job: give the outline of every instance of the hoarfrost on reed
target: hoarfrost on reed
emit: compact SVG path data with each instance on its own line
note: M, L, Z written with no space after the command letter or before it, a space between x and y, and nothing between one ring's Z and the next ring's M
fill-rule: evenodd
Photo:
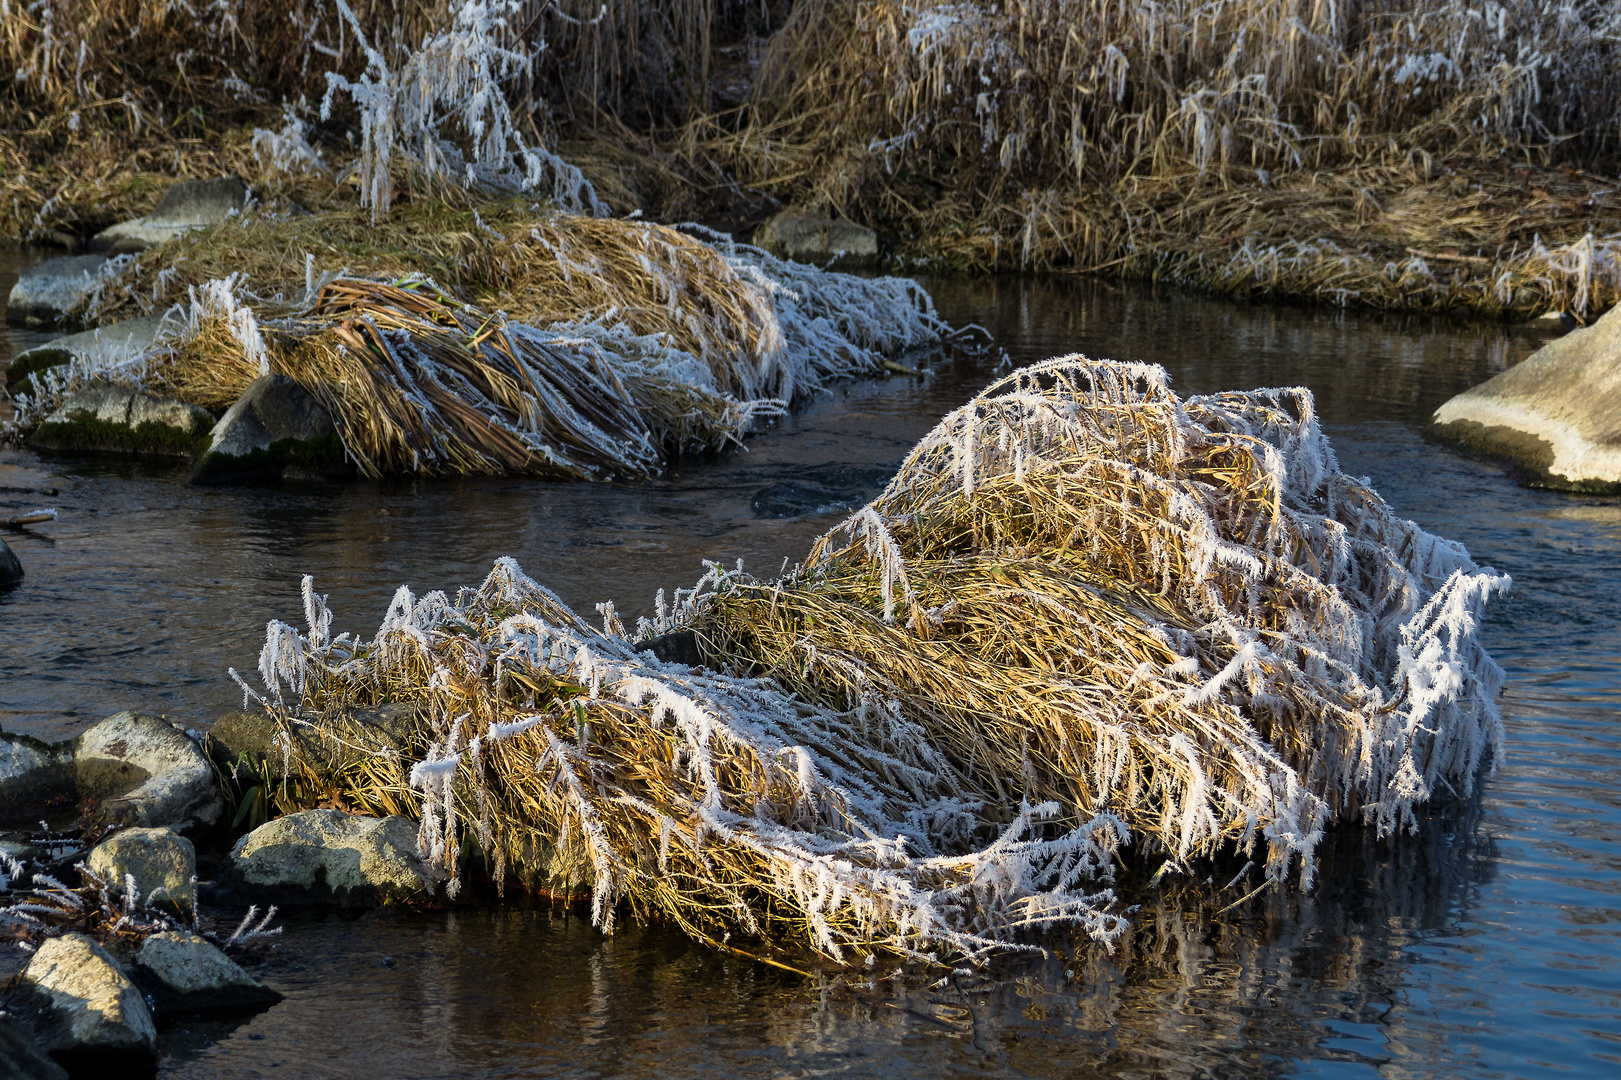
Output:
M801 568L770 583L715 566L642 632L690 631L712 668L685 668L637 651L607 606L598 631L503 559L480 588L417 598L402 588L373 639L332 638L325 603L306 583L307 633L273 623L261 661L261 689L242 684L305 746L354 738L353 710L392 700L419 704L415 741L334 770L303 753L308 791L339 791L361 808L417 815L422 851L454 871L467 844L482 849L498 882L516 865L529 882L592 892L594 918L609 929L621 904L636 918L664 917L708 940L734 933L799 944L845 960L873 949L975 956L1034 944L1025 931L1068 923L1107 943L1125 929L1107 882L1121 853L1183 869L1233 850L1262 860L1270 886L1310 888L1324 828L1340 820L1365 820L1381 834L1418 827L1423 804L1440 794L1466 796L1501 753L1500 672L1475 639L1483 603L1509 581L1475 566L1463 549L1393 515L1373 490L1340 471L1304 389L1177 398L1160 369L1067 357L1014 372L950 415L919 445L881 496L815 544Z

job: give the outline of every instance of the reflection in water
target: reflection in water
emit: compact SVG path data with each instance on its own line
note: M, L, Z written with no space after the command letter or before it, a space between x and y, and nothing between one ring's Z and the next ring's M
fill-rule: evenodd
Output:
M1483 637L1508 672L1508 759L1474 813L1430 822L1419 836L1378 843L1353 827L1329 838L1315 893L1262 900L1224 913L1226 878L1136 891L1136 931L1113 955L1055 938L1064 955L999 963L982 982L924 971L802 978L701 947L656 927L603 938L577 916L513 902L446 913L295 918L258 973L289 1000L235 1028L175 1028L165 1034L170 1076L1253 1077L1601 1076L1621 1073L1621 546L1621 502L1518 489L1498 471L1423 442L1417 425L1443 399L1528 354L1539 332L1347 313L1256 308L1089 283L974 280L931 283L947 318L986 325L1017 363L1068 351L1164 363L1181 392L1296 383L1312 386L1345 470L1367 475L1400 513L1466 543L1479 561L1515 576L1515 593L1493 607ZM51 462L79 478L50 537L16 542L30 577L0 600L0 724L58 738L119 707L148 707L200 724L236 701L222 670L252 665L267 618L296 616L298 575L313 572L344 628L370 632L399 582L420 591L477 582L506 553L582 611L611 596L623 611L646 611L655 588L689 584L707 557L770 572L837 520L839 514L760 515L761 492L792 494L893 466L937 418L988 382L994 362L941 363L928 377L844 385L750 442L749 452L683 466L668 481L631 487L486 480L199 491L174 472L85 459ZM0 512L34 503L0 491Z

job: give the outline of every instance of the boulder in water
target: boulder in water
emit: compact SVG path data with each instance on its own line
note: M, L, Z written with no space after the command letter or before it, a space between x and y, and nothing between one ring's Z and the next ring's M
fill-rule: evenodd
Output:
M20 275L9 294L6 315L8 322L31 326L54 326L71 307L91 288L107 259L99 255L84 256L65 256L48 260L25 271Z
M247 205L250 190L242 178L233 174L222 178L176 182L168 188L156 209L149 215L116 224L97 234L92 242L96 247L117 254L138 252L165 242L188 230L222 223Z
M79 932L44 941L21 976L21 990L30 1008L35 1009L44 1050L72 1070L149 1062L156 1059L156 1030L142 994L123 973L113 958L94 940Z
M261 985L219 949L198 935L180 932L166 932L147 937L135 955L135 980L150 996L158 1013L164 1017L179 1014L243 1012L266 1008L282 1000L282 995Z
M87 868L111 887L120 891L124 889L127 876L133 876L139 900L144 900L156 890L164 891L153 899L157 907L178 913L190 911L192 904L193 883L196 873L195 849L191 841L167 828L128 828L115 833L92 850L86 864Z
M255 380L213 428L206 447L192 466L192 483L215 484L279 478L335 478L353 473L331 415L307 390L290 377L271 373Z
M80 357L93 357L113 363L138 356L153 346L166 318L160 314L127 320L99 328L65 336L20 353L6 366L6 385L9 393L30 392L31 386L28 380L32 376Z
M72 796L73 786L71 759L56 748L25 735L0 732L0 820L20 819L35 808Z
M877 264L879 252L877 235L873 230L847 222L806 215L786 210L759 227L753 238L756 245L779 257L826 268L850 269L869 268Z
M98 379L74 394L40 424L28 442L34 449L69 452L112 452L145 456L190 457L203 445L215 420L205 409L171 398L160 397L129 389Z
M1621 308L1615 308L1592 325L1550 342L1518 365L1448 400L1434 414L1427 429L1434 437L1479 455L1507 461L1533 486L1594 493L1621 492Z
M367 907L387 900L414 901L428 900L441 877L417 855L417 825L406 818L350 815L329 808L294 813L267 823L240 839L230 853L232 884L283 905L333 903L345 907Z
M183 829L216 823L223 809L223 799L211 764L194 741L162 718L125 711L109 717L74 740L74 770L79 795L99 800L97 820L140 826Z

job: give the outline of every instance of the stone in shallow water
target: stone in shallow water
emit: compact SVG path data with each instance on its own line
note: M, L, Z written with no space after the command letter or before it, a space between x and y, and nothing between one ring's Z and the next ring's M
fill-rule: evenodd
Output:
M245 207L250 190L242 178L234 175L214 179L179 181L169 187L155 210L149 215L113 225L95 236L92 244L113 254L134 253L165 242L188 230L220 224Z
M325 408L296 381L281 374L269 374L256 379L213 428L206 447L192 466L191 481L198 484L217 484L277 478L290 472L302 478L352 475L335 424Z
M1615 308L1592 325L1549 343L1513 368L1448 400L1434 414L1427 429L1432 436L1484 456L1508 461L1534 486L1595 493L1621 492L1621 308Z
M162 398L97 380L71 396L35 430L28 443L35 449L70 452L110 452L163 457L190 457L200 449L215 421L206 410L171 398Z
M416 854L417 825L404 817L378 818L325 809L291 814L267 823L240 839L231 852L231 876L249 893L284 905L333 903L348 907L370 906L388 900L414 901L429 900L441 877Z
M195 848L190 840L166 828L128 828L115 833L92 850L86 864L88 869L117 891L123 892L127 875L133 875L139 900L145 901L156 889L166 890L154 898L153 904L160 909L173 913L190 911L192 904L192 882L196 872Z
M115 363L133 358L152 348L163 326L166 316L152 315L128 320L80 333L68 335L18 354L6 367L7 391L12 394L29 391L31 376L81 357L94 357L104 362Z
M166 932L149 937L142 944L135 957L137 983L150 995L159 1014L241 1012L266 1008L282 1000L282 994L261 985L219 949L200 936L179 932Z
M23 735L0 732L0 820L22 819L29 811L52 801L71 797L73 788L71 758L47 744Z
M847 222L785 211L760 226L753 238L756 245L779 257L826 268L848 269L869 268L877 264L879 252L877 235L873 230Z
M29 1008L35 1009L43 1049L71 1069L109 1065L128 1065L156 1060L156 1030L142 994L121 971L113 957L85 934L73 933L43 942L22 975L20 989Z
M125 711L111 716L74 740L74 772L79 795L99 800L97 820L150 827L157 826L184 829L217 821L223 809L223 800L212 766L195 742L162 718Z
M20 275L9 294L6 315L8 322L34 326L54 326L61 318L91 287L107 259L100 255L60 257L48 260L25 271Z

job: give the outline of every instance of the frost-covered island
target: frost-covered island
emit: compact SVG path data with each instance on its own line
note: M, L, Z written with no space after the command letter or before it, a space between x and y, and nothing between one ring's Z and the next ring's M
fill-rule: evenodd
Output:
M16 1075L367 1075L918 1074L1282 1075L1328 1061L1375 1067L1439 1038L1425 1069L1466 1058L1453 1027L1344 1050L1332 1025L1391 1029L1414 940L1467 910L1492 862L1495 784L1516 790L1517 686L1552 663L1588 712L1621 700L1590 629L1613 624L1602 584L1558 591L1611 563L1621 418L1621 180L1621 14L1607 2L902 3L817 0L695 5L502 0L304 0L279 7L116 0L0 0L0 231L9 328L0 353L0 951L0 1045ZM1493 628L1524 610L1517 577L1540 612L1502 652ZM1573 1019L1572 1046L1621 1019ZM1569 648L1528 645L1553 625ZM1548 1053L1579 1068L1599 1050Z

